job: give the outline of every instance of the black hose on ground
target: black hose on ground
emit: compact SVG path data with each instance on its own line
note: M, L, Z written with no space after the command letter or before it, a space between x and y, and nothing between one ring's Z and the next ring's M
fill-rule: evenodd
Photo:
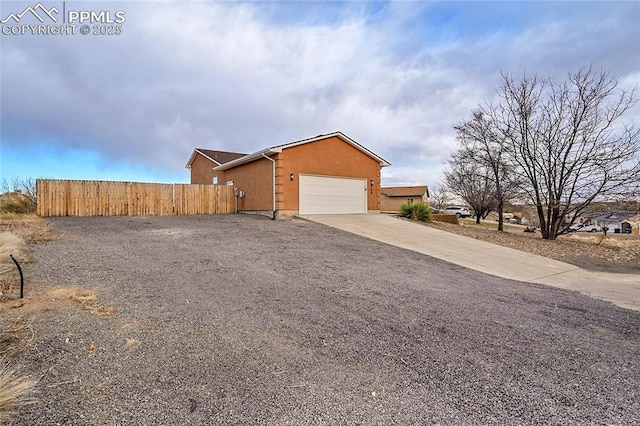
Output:
M10 258L12 259L16 266L19 272L20 278L20 297L22 300L24 293L23 295L24 289L24 279L22 270L18 262L13 256L14 255L10 254Z

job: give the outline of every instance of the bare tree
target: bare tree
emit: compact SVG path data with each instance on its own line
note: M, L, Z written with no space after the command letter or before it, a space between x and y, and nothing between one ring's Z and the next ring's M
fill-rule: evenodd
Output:
M12 188L7 178L3 178L1 182L0 183L0 194L4 194L10 192L12 192Z
M509 146L509 153L520 175L523 192L536 207L543 238L551 240L567 231L567 227L595 200L609 200L614 197L637 192L640 185L640 130L631 125L619 123L621 116L636 104L635 91L621 88L618 81L605 72L596 73L590 67L568 75L567 81L560 83L526 76L519 80L503 73L503 84L500 92L501 102L494 124Z
M514 178L514 167L509 161L507 145L504 137L494 125L496 110L489 105L472 112L472 118L453 126L457 134L457 139L460 146L460 153L482 170L487 171L488 178L492 180L494 192L493 199L498 215L498 230L503 231L504 217L504 205L516 191L517 184Z
M436 209L440 210L445 208L451 201L451 198L444 187L440 186L437 186L429 190L429 204Z
M0 193L5 193L17 191L23 193L27 195L34 196L36 195L36 180L32 178L22 178L16 177L10 181L4 177L0 183Z
M479 224L481 219L485 218L495 207L495 186L488 170L480 165L464 150L459 150L453 154L449 161L449 164L443 173L443 181L448 190L462 198L474 211L477 223Z

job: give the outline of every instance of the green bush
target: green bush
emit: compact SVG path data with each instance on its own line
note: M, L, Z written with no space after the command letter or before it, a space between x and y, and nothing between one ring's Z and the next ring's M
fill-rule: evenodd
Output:
M413 204L408 202L401 205L399 215L406 218L411 218L413 214Z
M407 202L401 206L400 212L400 216L420 221L431 222L431 210L427 204L423 203L411 203Z

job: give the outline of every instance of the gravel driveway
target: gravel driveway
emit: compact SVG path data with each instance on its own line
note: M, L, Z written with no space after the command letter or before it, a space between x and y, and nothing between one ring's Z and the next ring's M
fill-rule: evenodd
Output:
M127 425L304 424L325 425L344 424L383 425L431 424L456 425L499 424L627 425L640 423L640 314L563 290L495 278L419 254L304 221L272 221L259 216L223 215L182 217L68 218L49 220L53 230L64 234L60 239L35 248L36 261L27 270L27 293L37 287L39 296L31 298L21 310L39 302L43 305L31 325L34 333L31 349L22 354L19 362L43 375L38 388L38 403L24 411L14 425ZM96 300L82 305L67 296L88 294L95 292Z

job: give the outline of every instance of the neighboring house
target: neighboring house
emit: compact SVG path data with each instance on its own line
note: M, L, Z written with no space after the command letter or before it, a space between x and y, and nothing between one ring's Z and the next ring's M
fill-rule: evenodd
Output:
M632 233L633 225L638 221L637 217L633 217L634 213L626 210L620 210L614 212L596 216L590 219L590 222L603 228L608 226L608 230L613 233Z
M633 235L640 235L640 215L633 216L628 216L625 220L621 222L621 232L625 233L629 233Z
M413 203L428 203L429 199L428 186L409 186L407 187L386 187L380 188L381 196L381 205L380 210L383 212L400 212L400 206L408 202Z
M186 165L191 171L191 184L228 184L236 187L237 211L266 214L275 219L300 214L342 214L376 212L380 210L380 169L391 164L340 132L329 134L270 147L248 155L199 149L195 149Z

